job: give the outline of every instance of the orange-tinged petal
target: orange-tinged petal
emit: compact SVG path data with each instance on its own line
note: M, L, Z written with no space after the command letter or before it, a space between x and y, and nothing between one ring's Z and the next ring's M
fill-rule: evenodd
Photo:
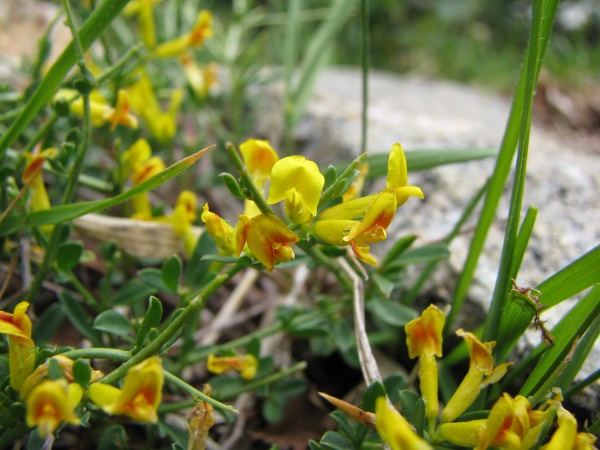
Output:
M45 381L34 388L27 400L27 411L26 420L28 425L32 427L37 426L40 434L43 437L49 436L55 431L59 424L63 421L76 424L79 423L79 418L75 415L74 408L80 400L82 395L82 391L78 384L73 384L68 386L65 380L56 380L54 381Z
M126 376L122 389L112 388L95 383L90 386L90 396L95 403L110 414L121 414L126 415L138 421L154 423L158 421L157 409L162 399L162 388L164 381L163 369L159 358L155 356L147 359L140 363L130 368Z
M515 411L513 399L509 395L505 393L494 404L486 422L486 426L480 437L480 441L475 449L480 450L484 450L491 446L500 446L506 443L507 434L509 434Z
M360 236L362 241L366 243L376 242L386 238L384 234L382 237L381 229L387 229L393 219L396 209L396 200L395 196L392 192L385 190L375 197L375 198L368 208L362 221L353 227L348 235L343 239L349 242Z
M283 262L293 258L294 254L290 247L286 248L287 245L297 242L299 239L297 235L289 229L285 223L280 219L274 216L261 214L250 219L246 233L246 241L249 249L256 258L271 272L276 262Z
M362 244L362 245L355 241L351 241L351 247L356 257L367 264L374 266L378 266L378 261L370 252L370 246L366 244Z
M191 46L195 46L197 47L203 44L205 39L213 35L212 24L212 15L210 11L206 10L201 10L198 15L196 23L193 30L190 34L189 41Z
M210 211L208 203L206 203L203 208L201 219L206 225L206 230L213 238L218 247L224 252L229 255L233 255L237 252L236 239L236 230L226 221L216 214Z
M117 102L114 109L110 108L104 113L106 121L110 123L113 130L117 125L121 125L136 129L138 125L138 119L130 113L130 102L128 94L125 90L118 90Z
M192 191L188 190L183 190L179 195L176 203L176 207L182 206L187 216L187 219L190 223L196 221L197 217L197 197Z
M482 343L472 332L466 332L462 329L458 329L456 332L457 335L464 338L470 355L470 366L474 366L486 376L491 374L493 370L494 364L492 353L492 351L495 346L495 341L493 341Z
M325 181L316 163L301 156L295 155L280 159L272 167L271 174L271 181L267 203L273 204L286 199L288 191L295 191L300 197L300 201L305 208L315 217L317 213L317 208Z
M143 163L151 158L152 150L146 139L140 138L124 152L121 157L122 171L122 179L124 180L131 175L135 167L140 167Z
M241 144L239 148L249 173L252 177L260 179L266 179L270 176L273 166L279 159L278 155L267 140L248 139L248 140Z
M445 317L443 312L434 305L431 305L424 310L420 317L411 321L405 326L406 340L410 358L420 357L425 353L430 353L440 357L442 356L442 334L445 322Z
M212 373L219 374L232 370L239 372L242 378L249 380L255 378L258 365L258 360L251 354L232 356L228 356L220 357L210 354L207 360L207 370Z
M142 182L146 181L166 168L165 164L163 160L159 157L155 156L143 162L138 166L134 168L132 175L132 180L135 185L141 184Z

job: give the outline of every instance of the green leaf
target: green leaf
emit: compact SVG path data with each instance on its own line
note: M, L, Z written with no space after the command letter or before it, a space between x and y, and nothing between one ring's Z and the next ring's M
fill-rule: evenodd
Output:
M401 407L401 411L402 413L410 423L414 423L415 415L414 417L415 408L416 404L420 397L414 392L410 390L403 390L399 392L399 400Z
M112 304L117 305L129 305L136 304L157 292L157 288L148 285L136 279L130 280L117 291L112 298Z
M237 179L228 173L222 173L218 175L224 182L225 185L231 194L235 197L239 199L244 199L245 197L242 192L241 188Z
M188 261L185 272L185 285L193 289L199 288L209 272L210 261L202 259L204 255L213 254L216 252L217 248L213 239L208 233L202 233L199 238L193 253Z
M57 360L51 357L48 361L48 377L52 380L59 380L64 378L65 376L62 368Z
M122 425L113 425L106 429L103 433L97 448L99 450L125 450L129 449L128 440L128 436L125 429Z
M154 268L146 268L140 269L137 273L138 277L145 283L157 289L162 292L171 292L170 288L163 282L162 271L158 269Z
M376 272L372 276L372 280L373 284L377 289L383 298L389 299L392 292L396 284L392 281L386 277Z
M349 439L338 433L334 431L327 431L323 436L320 442L321 445L328 449L333 450L350 450L355 449L354 444Z
M176 163L136 186L114 197L108 199L61 205L45 210L35 211L28 215L23 222L23 215L14 213L9 215L0 225L0 236L10 234L19 230L21 226L37 227L41 225L67 222L83 215L100 211L122 203L138 195L154 189L182 172L189 167L208 151L213 150L213 145L193 154Z
M497 148L487 147L485 148L447 149L430 149L408 150L405 152L409 172L428 170L435 167L440 166L490 158L498 154ZM387 169L389 153L377 153L366 157L365 161L369 166L369 170L367 175L367 179L375 179L383 177L387 174Z
M56 263L58 269L63 272L69 272L73 270L78 264L83 253L83 245L79 242L69 241L71 242L65 242L60 245L57 252Z
M177 293L179 284L179 281L182 269L182 264L181 260L178 255L173 255L164 262L161 271L161 277L162 281L169 291L173 293Z
M520 229L515 246L510 273L510 279L516 279L531 236L537 215L538 210L536 208L530 207L527 212Z
M573 307L563 318L551 332L555 339L554 343L544 354L522 386L519 394L525 396L529 396L538 391L549 377L553 374L569 352L573 343L579 336L583 336L587 329L600 313L600 286L596 286Z
M348 321L344 320L339 320L334 323L332 336L335 342L338 349L343 352L346 352L356 347L356 342L353 328Z
M162 304L160 300L154 296L150 296L146 313L136 335L136 339L135 343L137 348L142 346L147 335L152 328L157 328L162 318L163 310Z
M67 74L75 63L77 57L74 42L71 41L46 74L21 113L6 132L0 138L0 159L3 159L5 153L35 116L39 110L49 103L58 87L64 80ZM129 0L104 0L99 5L81 27L78 33L83 50L87 50L90 46L121 12Z
M32 339L36 342L47 342L61 326L65 317L64 308L58 303L54 303L48 307L34 322L32 333Z
M392 300L388 300L379 298L375 298L366 304L366 309L372 314L382 321L390 325L397 327L402 327L412 320L418 317L417 312L411 308L400 304Z
M121 336L127 336L132 330L132 326L129 320L121 314L115 311L109 310L99 314L94 321L94 328L98 330Z
M375 412L375 407L377 398L384 396L386 396L386 390L383 384L377 381L367 387L361 399L360 408L366 411L371 412Z
M72 367L73 375L73 379L84 389L89 383L91 379L92 371L89 361L85 360L76 360L73 364L73 369Z
M94 329L93 330L92 321L81 304L67 292L63 291L58 294L59 300L64 311L71 324L85 337L89 339L97 346L101 346L102 340L100 333Z
M446 244L430 244L425 246L407 250L386 267L386 273L392 272L398 270L403 267L409 265L445 259L449 259L450 253Z
M286 398L275 395L270 395L263 404L262 411L263 416L268 422L272 423L276 423L280 421L283 415L283 412L287 403Z
M543 304L549 307L556 305L562 301L571 297L593 285L600 283L600 250L600 245L598 245L575 261L538 285L537 288L542 294L541 300Z

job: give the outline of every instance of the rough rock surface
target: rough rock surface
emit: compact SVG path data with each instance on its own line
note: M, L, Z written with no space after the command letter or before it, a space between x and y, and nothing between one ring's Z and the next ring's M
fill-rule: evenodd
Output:
M600 187L600 149L572 145L552 130L532 126L524 211L530 205L539 208L533 235L518 280L521 286L534 286L600 243L600 203L597 198ZM510 100L455 83L374 72L370 75L369 97L369 135L367 148L369 152L388 152L394 142L401 142L406 150L435 149L499 146L510 109ZM359 70L336 67L326 71L319 79L305 118L298 128L297 138L308 155L322 164L335 163L358 154L360 142L361 83ZM411 233L420 236L416 244L423 244L443 238L451 229L470 199L493 171L494 159L445 166L409 175L409 182L422 188L426 196L425 200L410 199L400 210L391 228L400 235ZM498 210L498 219L490 231L484 252L480 259L474 282L469 292L469 299L478 304L480 314L489 306L503 241L503 225L508 212L511 191L507 188ZM472 233L467 233L452 242L450 260L443 264L430 288L440 298L450 299L455 280L465 260ZM573 303L565 302L549 310L543 315L551 328L570 308ZM600 342L581 374L588 374L597 369L600 352ZM520 346L537 345L540 341L539 333L530 332ZM598 395L588 397L585 401L592 410L599 407ZM272 127L264 132L276 133L277 127ZM477 212L471 221L471 227L479 216ZM276 142L278 136L271 133Z

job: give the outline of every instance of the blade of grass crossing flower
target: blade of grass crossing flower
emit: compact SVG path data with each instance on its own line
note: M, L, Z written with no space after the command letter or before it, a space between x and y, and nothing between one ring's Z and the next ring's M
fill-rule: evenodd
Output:
M311 39L308 45L306 55L300 71L298 84L293 93L293 110L291 114L291 120L292 126L296 125L302 116L312 92L317 76L324 67L327 62L334 40L335 35L339 32L349 16L352 9L355 6L356 0L335 0L332 5L327 16Z
M426 170L439 166L465 162L489 158L497 155L497 148L486 147L484 148L446 149L429 149L409 150L405 151L409 173L410 172ZM366 156L364 162L369 165L369 170L367 174L367 179L375 179L385 176L387 172L389 153L379 153ZM336 169L341 170L346 167L348 163L337 165Z
M539 40L535 40L535 45L540 47L535 59L535 72L530 72L526 63L522 66L510 113L491 181L464 267L459 277L453 298L451 310L446 321L446 333L451 330L455 318L464 300L472 279L490 227L495 218L495 214L510 170L510 165L516 149L520 134L526 87L529 77L537 80L541 68L541 64L558 6L558 0L550 0L543 5L543 18ZM531 40L526 53L525 61L531 61Z
M563 392L567 393L567 390L583 366L594 346L598 337L600 336L600 315L593 322L587 331L580 340L569 364L565 370L560 376L556 384ZM567 397L578 391L569 391Z
M25 225L30 226L38 226L46 224L53 224L74 219L83 215L104 210L128 200L140 194L156 188L167 181L173 178L193 164L206 153L214 148L213 145L191 155L167 168L144 182L114 197L108 199L77 203L57 206L47 210L38 211L31 214L25 219ZM0 236L8 234L17 231L23 222L22 218L14 215L8 217L0 225Z
M553 345L542 357L535 367L532 372L523 385L519 393L520 395L529 396L537 392L544 384L550 375L554 373L557 368L566 357L570 351L574 341L579 337L583 335L600 313L600 286L595 286L591 291L574 306L572 310L568 312L552 331L555 340Z
M74 42L72 41L65 49L49 70L21 113L0 139L0 159L2 159L7 149L16 139L39 111L43 107L51 100L58 87L77 60ZM85 51L90 46L121 12L129 0L105 0L98 6L82 26L79 32L79 39Z
M600 272L597 267L600 267L600 244L575 261L550 277L536 287L542 294L542 303L548 307L553 306L595 284L600 283Z

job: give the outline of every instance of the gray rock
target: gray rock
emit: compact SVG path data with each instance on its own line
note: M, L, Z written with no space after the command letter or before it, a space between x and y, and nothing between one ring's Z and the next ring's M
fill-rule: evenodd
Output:
M519 285L536 285L595 246L600 242L600 203L597 198L600 185L600 160L597 149L578 147L553 131L534 125L531 131L530 152L523 214L529 205L540 208L530 245L519 275ZM406 150L500 146L511 103L507 99L456 83L376 72L370 73L369 131L367 151L372 152L388 152L394 142L401 142ZM297 138L307 155L325 166L358 155L360 143L361 87L360 72L356 69L336 68L325 71L319 79L305 118L297 129ZM420 245L442 239L451 229L470 199L493 171L494 159L447 166L409 175L409 183L422 187L426 200L411 199L399 211L390 229L393 235L416 234ZM496 276L503 239L503 229L510 199L510 188L506 189L498 210L498 219L491 229L468 296L484 311L489 305ZM449 300L457 275L462 269L472 234L467 233L454 240L451 246L451 256L427 288ZM543 316L551 328L572 306L572 302L565 302L545 312ZM600 342L579 375L584 376L597 369L600 358ZM529 332L518 345L521 350L540 343L539 333ZM599 384L585 401L587 408L598 409ZM479 216L477 212L466 228L472 227ZM278 134L270 127L271 137L276 138Z

